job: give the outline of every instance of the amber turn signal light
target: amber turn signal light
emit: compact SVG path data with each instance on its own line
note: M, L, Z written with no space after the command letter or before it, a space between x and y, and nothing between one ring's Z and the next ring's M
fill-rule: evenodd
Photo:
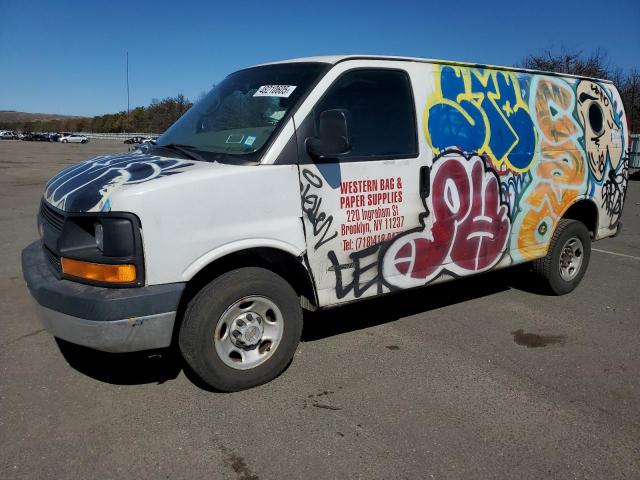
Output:
M68 275L98 282L113 283L129 283L135 281L137 276L136 266L131 264L117 265L93 263L76 260L62 257L61 260L63 273Z

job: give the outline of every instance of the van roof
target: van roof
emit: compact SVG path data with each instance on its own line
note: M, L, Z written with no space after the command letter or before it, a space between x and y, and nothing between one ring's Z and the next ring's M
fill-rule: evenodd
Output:
M452 61L440 59L432 59L416 57L389 56L379 55L328 55L326 56L320 56L304 57L265 63L266 64L290 63L301 62L318 62L331 64L335 64L349 60L366 60L364 59L427 63L432 64L449 65L478 68L493 69L534 74L542 74L546 75L598 81L608 83L613 83L609 80L577 75L514 67L498 66L494 65L470 62Z

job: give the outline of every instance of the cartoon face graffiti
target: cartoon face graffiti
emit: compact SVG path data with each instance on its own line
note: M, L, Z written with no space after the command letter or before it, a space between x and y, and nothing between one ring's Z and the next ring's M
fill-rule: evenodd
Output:
M618 167L623 154L622 139L622 127L616 123L616 117L612 103L606 93L597 83L590 81L582 81L578 84L576 93L578 116L584 128L585 147L591 172L596 181L600 182L603 178L608 160L614 170Z

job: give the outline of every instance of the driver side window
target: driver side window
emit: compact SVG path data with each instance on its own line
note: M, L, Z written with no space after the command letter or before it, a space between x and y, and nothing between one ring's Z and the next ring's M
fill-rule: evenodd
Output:
M341 157L341 160L367 160L391 158L410 158L418 155L418 151L414 103L409 79L407 73L403 71L386 69L358 69L346 73L337 79L324 97L314 109L315 128L317 132L321 113L326 110L343 109L348 112L352 149L350 153Z

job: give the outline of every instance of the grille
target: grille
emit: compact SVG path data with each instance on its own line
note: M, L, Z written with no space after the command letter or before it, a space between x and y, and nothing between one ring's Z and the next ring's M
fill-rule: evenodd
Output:
M52 208L48 206L45 202L41 202L40 214L43 221L45 223L53 230L57 232L61 232L64 222L64 216L56 211Z
M49 265L54 272L54 273L59 274L62 272L61 262L60 257L50 250L50 249L43 245L43 250L47 261Z

